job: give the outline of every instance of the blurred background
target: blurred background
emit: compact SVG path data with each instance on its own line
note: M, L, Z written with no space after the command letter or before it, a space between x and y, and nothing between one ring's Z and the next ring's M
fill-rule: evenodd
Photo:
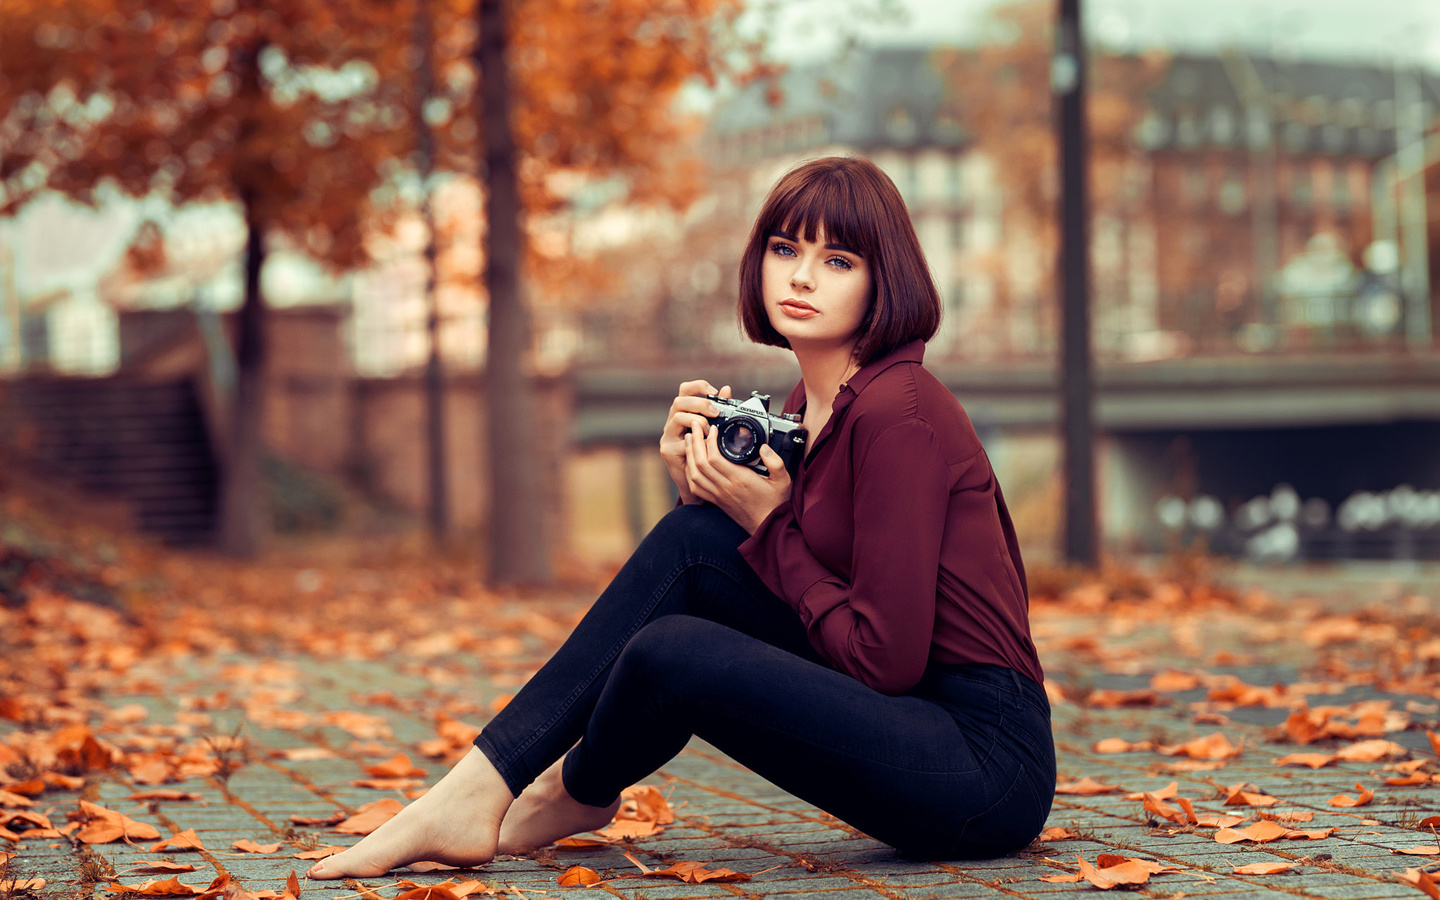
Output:
M510 94L522 219L525 405L535 416L502 449L485 425L495 378L485 267L493 130L477 119L476 8L458 0L422 0L320 14L301 3L75 1L16 7L0 55L0 420L12 464L126 499L138 528L180 546L216 547L245 371L256 371L264 528L268 533L429 528L447 545L468 546L494 530L492 454L521 454L535 466L541 542L558 567L611 567L674 501L654 447L676 384L695 377L783 397L799 374L783 352L746 343L733 310L739 252L763 194L796 161L834 153L867 155L888 172L905 197L945 303L945 320L925 360L963 402L992 457L1030 559L1056 556L1063 513L1058 387L1058 159L1052 114L1056 4L1050 0L845 0L841 2L508 2ZM1440 5L1414 0L1313 0L1305 2L1086 0L1092 313L1101 544L1110 555L1144 556L1185 549L1274 562L1344 559L1440 560L1440 307ZM244 352L246 320L264 332L263 365Z

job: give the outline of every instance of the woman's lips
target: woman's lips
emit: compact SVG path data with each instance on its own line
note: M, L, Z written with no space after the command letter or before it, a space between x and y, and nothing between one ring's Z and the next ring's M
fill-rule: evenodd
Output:
M808 318L818 314L818 310L800 301L788 300L780 303L780 309L789 317L800 319Z

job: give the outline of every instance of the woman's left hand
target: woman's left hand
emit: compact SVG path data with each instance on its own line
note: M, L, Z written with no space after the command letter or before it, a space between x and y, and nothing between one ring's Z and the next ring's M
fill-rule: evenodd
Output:
M767 478L747 466L734 463L722 456L718 448L717 428L711 425L703 439L693 431L687 432L686 474L691 492L698 498L715 504L752 535L766 517L790 497L791 479L780 457L768 445L760 448L760 460L770 472Z

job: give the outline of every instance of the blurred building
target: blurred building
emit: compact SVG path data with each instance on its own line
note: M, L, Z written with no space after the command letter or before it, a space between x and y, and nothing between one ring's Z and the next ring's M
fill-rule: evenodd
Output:
M1398 346L1411 317L1435 313L1434 279L1416 277L1407 288L1397 263L1403 254L1427 273L1440 258L1440 237L1432 226L1424 253L1401 253L1400 213L1406 192L1421 191L1423 208L1440 209L1440 77L1343 62L1276 60L1231 52L1218 56L1173 56L1151 88L1133 99L1140 110L1123 166L1120 201L1095 210L1093 245L1097 350L1107 359L1138 360L1216 353ZM731 315L736 253L761 198L780 173L800 160L835 152L863 153L888 172L905 198L945 304L946 321L930 353L960 359L1049 356L1054 346L1054 300L1042 275L1055 251L1045 236L1018 226L999 172L1008 160L985 153L953 100L975 83L964 78L967 50L889 47L856 49L840 64L792 69L776 85L756 84L723 103L711 118L707 144L717 186L696 222L674 222L664 238L685 270L660 273L619 293L633 315L639 286L644 309L677 306L713 356L745 355ZM1397 140L1407 122L1429 140L1428 177L1395 186ZM604 331L629 332L602 303L589 316ZM695 315L709 316L709 326L693 325Z

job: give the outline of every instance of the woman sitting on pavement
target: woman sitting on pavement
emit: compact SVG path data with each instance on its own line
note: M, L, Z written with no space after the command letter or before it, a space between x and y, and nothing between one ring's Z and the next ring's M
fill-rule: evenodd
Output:
M1053 798L1055 759L1043 674L1030 636L1025 578L1014 528L990 464L960 403L922 364L923 345L937 330L941 305L903 201L888 176L863 158L826 158L802 164L779 180L762 207L741 261L739 315L751 340L792 350L803 376L784 406L801 417L810 437L794 478L769 446L760 451L768 475L720 455L712 397L730 397L702 379L681 384L660 439L660 451L682 500L647 536L556 654L484 729L467 755L434 787L351 849L314 865L310 877L372 876L421 860L470 868L608 824L623 789L658 770L696 735L775 784L908 855L926 858L985 858L1021 849L1042 830Z

